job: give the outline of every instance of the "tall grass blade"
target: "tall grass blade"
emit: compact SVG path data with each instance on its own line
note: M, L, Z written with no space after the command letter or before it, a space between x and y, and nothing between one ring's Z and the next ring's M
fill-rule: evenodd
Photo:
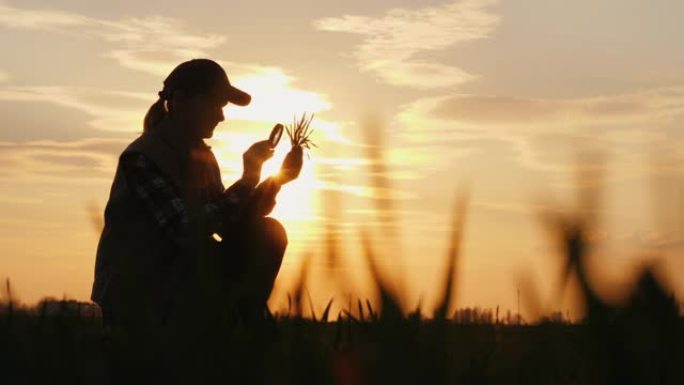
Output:
M296 281L292 300L294 308L294 317L299 318L303 318L303 298L306 282L307 281L311 255L307 253L304 257L301 265L299 275Z
M327 323L329 318L329 314L331 307L334 298L330 298L330 299L325 307L321 317L321 320L323 323Z
M447 318L454 293L454 283L457 272L458 257L460 252L460 247L463 235L463 229L466 215L467 197L462 191L455 199L450 244L447 256L447 267L445 271L444 283L441 300L439 301L433 318L443 320Z
M361 236L364 253L373 281L380 296L381 317L389 319L403 318L403 314L401 302L401 298L396 294L388 283L381 274L375 260L375 255L366 232L362 232Z
M90 220L91 226L95 232L99 235L102 231L104 227L103 211L99 206L94 203L90 203L86 208L89 220Z
M362 303L360 299L357 300L358 308L358 312L359 318L361 322L365 322L364 311Z
M365 302L369 313L369 315L372 321L377 321L378 319L377 315L374 311L372 305L368 299L367 298Z
M309 290L307 289L306 291L308 299L310 310L311 316L313 321L316 322L317 320L314 306L312 298Z

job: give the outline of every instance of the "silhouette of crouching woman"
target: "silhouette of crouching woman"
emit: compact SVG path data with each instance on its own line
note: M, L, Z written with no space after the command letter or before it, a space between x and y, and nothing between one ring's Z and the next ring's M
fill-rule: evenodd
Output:
M287 244L285 228L274 219L266 217L275 206L275 198L282 185L296 179L302 167L302 149L295 146L287 156L279 173L260 183L262 164L274 154L270 141L255 142L243 155L243 173L241 178L227 189L223 186L216 157L203 140L212 137L216 125L224 120L223 107L230 103L242 106L248 105L252 97L231 85L225 72L217 63L207 59L195 59L178 65L165 80L163 89L145 117L143 134L131 143L121 154L105 211L105 225L98 244L92 300L101 306L105 324L137 329L164 324L172 311L178 312L179 298L192 296L198 280L211 279L205 273L219 277L222 286L215 288L234 298L244 316L257 315L264 309L280 267ZM220 242L213 238L217 234L221 238Z

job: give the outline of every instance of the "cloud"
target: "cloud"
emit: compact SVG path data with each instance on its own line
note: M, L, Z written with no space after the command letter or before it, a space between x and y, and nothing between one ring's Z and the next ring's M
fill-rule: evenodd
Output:
M342 184L342 183L319 181L316 186L318 189L331 191L335 191L352 195L358 197L376 199L384 199L403 200L416 199L416 195L413 193L396 189L388 188L371 187L363 185Z
M475 76L469 74L459 68L440 64L423 62L398 62L382 66L373 68L373 70L378 71L382 79L389 84L396 86L404 86L422 89L443 88L459 85L475 78Z
M114 59L125 68L148 73L163 78L180 62L195 57L207 57L210 50L223 44L224 38L215 34L189 33L181 21L160 16L114 20L97 19L74 13L45 9L26 9L0 4L0 27L23 30L32 30L90 36L110 46L104 56ZM253 101L248 108L231 109L229 116L235 119L254 122L290 121L293 112L317 113L330 109L331 104L324 95L294 87L295 78L277 67L222 61L218 60L230 75L232 82L252 94ZM32 86L0 88L0 101L46 102L82 111L93 117L90 125L99 129L114 131L140 131L143 117L149 107L155 100L157 96L126 92L108 92L85 88ZM319 118L314 121L314 127L332 141L342 143L352 143L341 132L341 125ZM0 83L4 75L0 70Z
M231 83L253 95L249 106L236 108L229 106L225 115L230 119L252 122L259 122L261 130L264 122L281 122L285 124L292 122L294 115L300 116L304 113L316 115L311 125L314 130L325 135L325 139L336 143L349 144L354 143L343 134L343 124L326 120L321 115L332 108L327 96L311 91L303 90L293 86L298 79L277 67L229 62L221 62L222 66L231 74Z
M76 141L65 142L53 141L34 141L22 143L18 143L0 142L0 147L3 151L8 151L12 149L20 149L24 151L44 151L62 154L79 154L86 153L101 156L118 156L128 142L126 139L95 138L89 138Z
M0 142L0 181L15 183L19 182L38 183L49 181L61 183L72 181L95 180L104 182L109 180L116 165L118 156L129 141L120 139L107 139L91 138L68 142L44 141L35 141L22 143Z
M91 117L88 125L99 130L121 132L141 132L143 118L149 107L155 100L155 96L137 92L112 91L81 87L51 86L0 86L0 102L7 101L33 103L48 103L82 112ZM291 121L293 112L319 113L329 109L330 104L325 97L314 92L297 89L292 86L293 78L277 68L232 64L232 68L254 71L250 74L245 72L237 72L238 78L234 83L253 94L253 102L247 107L227 107L226 117L230 120L240 120L247 131L253 128L264 129L264 123L282 122L286 123ZM317 131L316 138L323 134L325 139L336 143L353 144L342 132L344 125L323 119L319 115L311 125Z
M646 140L657 140L661 138L657 130L649 130L649 127L662 126L684 113L684 87L667 87L621 94L569 99L540 99L500 96L487 96L455 94L417 100L404 106L396 119L402 126L405 133L428 138L438 132L452 132L456 136L467 134L491 134L535 132L546 132L557 133L570 132L579 133L578 129L584 129L585 133L613 138L617 141L632 142L642 142Z
M13 101L34 103L39 102L48 103L80 111L93 118L89 123L93 127L101 130L131 132L142 132L142 121L147 109L154 101L150 96L142 93L110 91L78 87L44 86L6 86L0 88L0 101Z
M189 32L183 23L174 19L158 16L139 18L126 18L118 20L97 19L80 14L48 9L29 9L0 4L0 25L10 29L29 30L63 33L99 38L113 47L103 55L116 60L123 67L165 77L177 63L191 58L208 56L207 52L223 43L225 38L217 34Z
M53 30L66 27L83 26L92 24L93 20L84 16L61 11L45 10L31 10L18 8L3 4L0 4L0 24L4 25L10 28L21 29L31 29L29 30L44 29Z
M476 77L457 67L420 60L419 55L426 52L443 50L475 40L489 37L498 25L499 17L490 12L490 7L499 2L495 0L462 0L443 5L422 8L414 10L399 8L391 10L381 17L355 16L346 15L342 17L325 18L314 21L314 27L324 31L354 33L363 36L363 42L356 47L354 54L362 71L372 72L391 85L419 88L434 88L453 87Z
M403 106L395 120L400 135L409 143L427 148L442 148L450 146L478 146L477 140L494 140L507 143L517 156L517 163L526 169L552 173L567 181L577 169L581 153L588 151L608 152L611 158L619 159L620 172L613 170L611 179L634 178L658 171L677 173L683 169L672 165L684 161L681 139L667 129L684 116L684 87L673 86L617 94L565 99L553 99L455 94L421 99ZM648 152L658 152L658 158L667 160L648 168L641 165L653 155ZM601 165L584 162L582 167L608 167Z
M640 123L647 121L670 119L684 111L684 87L669 87L624 94L560 100L522 98L498 96L454 95L418 102L415 106L433 116L442 119L490 125L546 125L570 124L577 125L600 125L609 124Z

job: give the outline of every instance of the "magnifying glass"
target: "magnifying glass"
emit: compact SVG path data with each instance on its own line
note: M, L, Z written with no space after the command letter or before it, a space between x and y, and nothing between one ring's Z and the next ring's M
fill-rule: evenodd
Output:
M276 147L282 137L284 129L284 127L282 124L278 123L273 128L269 136L269 142L271 145L271 147Z

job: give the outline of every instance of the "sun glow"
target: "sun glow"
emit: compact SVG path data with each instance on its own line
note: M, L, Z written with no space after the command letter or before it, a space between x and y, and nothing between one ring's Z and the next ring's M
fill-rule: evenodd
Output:
M227 122L218 127L211 142L214 152L221 167L225 184L229 185L240 177L242 170L242 154L255 142L267 139L271 128L278 122L285 124L290 123L294 116L304 113L314 114L330 109L331 105L324 96L315 92L298 89L292 86L293 78L278 68L266 67L259 67L244 75L236 77L234 84L252 95L252 101L249 106L243 107L227 106L224 110ZM316 178L316 156L305 156L304 166L298 179L284 186L277 198L278 202L272 216L286 223L287 227L297 229L299 233L311 233L301 228L306 223L314 222L320 217L318 191L321 185ZM262 180L277 173L284 158L291 146L286 133L275 150L274 156L263 165ZM322 139L337 141L346 140L338 133L339 127L334 123L315 118L311 126L316 132L312 140ZM239 125L237 129L223 127Z
M316 220L315 208L311 205L313 198L313 191L320 185L317 181L315 175L316 164L315 158L305 155L304 165L300 175L296 180L284 186L279 195L279 200L292 202L284 205L279 202L273 214L281 219L300 220ZM216 135L212 142L213 151L221 168L223 181L227 186L240 178L242 170L242 154L254 143L265 138L253 134L224 133ZM289 141L285 137L276 148L273 157L265 162L262 171L262 180L277 173L286 155L290 149Z
M292 84L294 79L278 68L251 68L248 74L235 77L235 85L252 95L252 102L246 107L227 105L224 109L225 121L218 126L209 142L220 166L224 185L228 187L240 178L243 170L242 155L253 143L267 139L275 123L292 124L295 116L316 114L310 126L313 130L312 140L322 148L305 149L303 169L297 179L283 186L276 199L277 203L270 216L280 221L286 229L288 236L287 256L277 282L278 287L285 288L291 286L298 274L298 267L304 256L318 249L315 245L324 240L322 191L332 189L342 190L343 186L333 186L324 180L325 170L338 165L342 170L361 166L358 160L343 158L341 153L334 157L326 158L322 149L326 147L331 151L353 142L340 133L343 125L338 122L325 120L320 114L332 107L324 95L295 88ZM291 147L289 136L285 132L271 159L265 162L262 171L262 181L278 173L284 159ZM338 144L334 148L329 144ZM280 298L277 294L272 298Z
M319 236L318 231L319 227L321 205L319 191L320 185L316 177L317 167L315 155L308 157L305 153L304 165L299 177L295 180L283 186L277 197L277 204L270 216L280 220L288 231L290 253L298 254L303 250L307 240L315 239ZM269 132L266 130L258 134L251 132L238 133L232 132L216 133L211 142L212 148L221 169L224 185L229 186L240 178L242 171L242 154L255 142L266 139ZM290 148L289 140L286 135L275 149L274 156L265 162L262 171L262 181L271 176L277 174L284 159Z
M259 68L259 72L242 76L235 80L236 85L252 95L252 102L244 108L230 108L229 115L234 119L253 121L280 121L284 123L289 122L294 114L300 114L304 112L313 113L328 110L332 107L324 96L312 91L307 91L295 88L291 84L295 79L278 68Z

